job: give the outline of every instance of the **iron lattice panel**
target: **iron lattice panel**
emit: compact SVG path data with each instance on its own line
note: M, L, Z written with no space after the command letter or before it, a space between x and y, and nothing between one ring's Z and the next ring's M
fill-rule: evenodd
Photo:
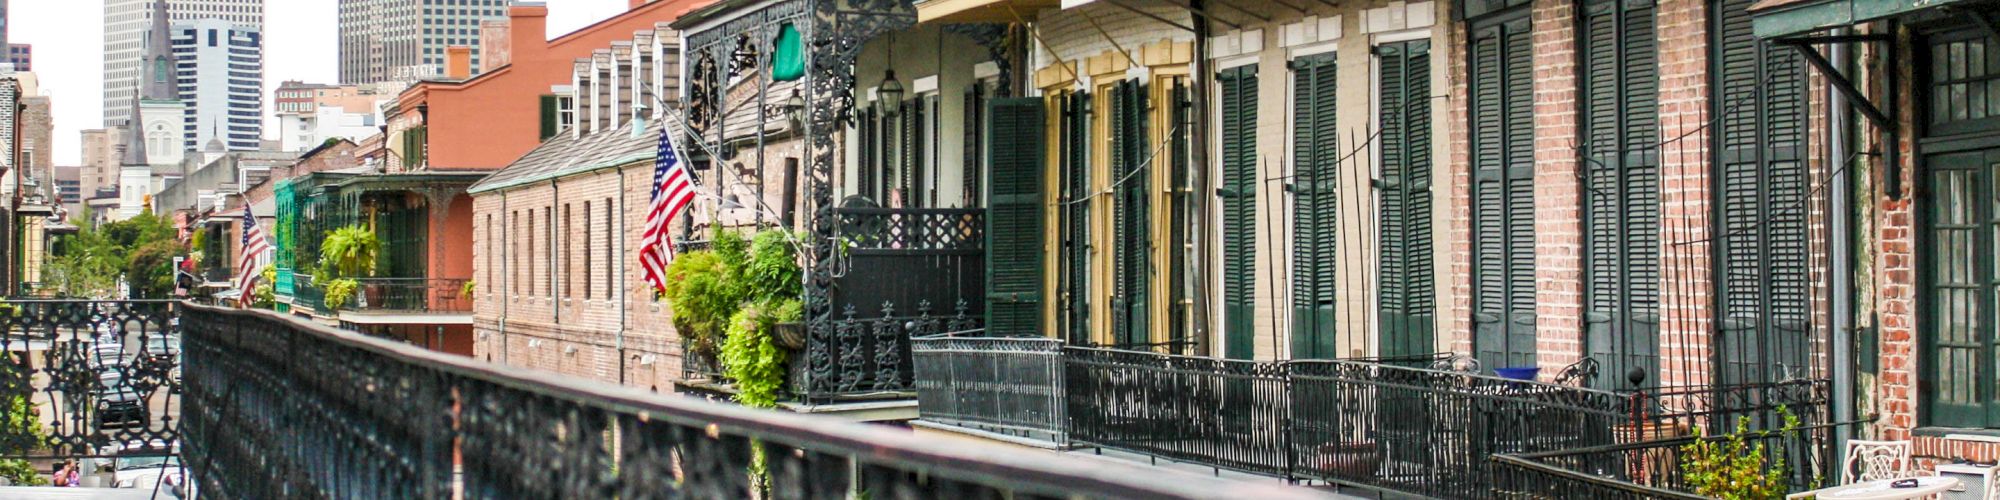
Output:
M182 393L177 303L162 301L9 301L10 309L0 309L0 396L7 396L0 409L10 409L17 398L24 398L36 413L32 424L41 435L0 442L0 457L69 457L98 455L111 444L141 443L164 452L181 436L180 410Z

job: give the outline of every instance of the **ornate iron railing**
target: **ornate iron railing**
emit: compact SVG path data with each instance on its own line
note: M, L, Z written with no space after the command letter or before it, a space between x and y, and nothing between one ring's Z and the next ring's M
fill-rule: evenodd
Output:
M1145 352L1073 347L1065 349L1068 434L1073 445L1121 449L1222 468L1289 477L1293 466L1287 425L1293 415L1288 382L1282 364L1157 354Z
M912 348L920 416L925 421L1056 443L1065 443L1063 342L1055 339L1032 338L937 337L913 339Z
M1111 349L1068 347L1053 355L1055 339L921 339L918 379L920 420L998 433L1032 427L1058 445L1117 449L1196 464L1300 480L1333 482L1440 498L1489 498L1495 493L1492 455L1522 456L1680 438L1705 428L1710 436L1730 430L1738 418L1750 418L1754 429L1784 426L1781 407L1806 425L1825 422L1831 399L1824 379L1723 387L1658 388L1634 392L1616 392L1435 369L1455 365L1445 354L1409 357L1275 362L1233 361ZM1065 416L1047 428L1042 414L1029 411L1046 381L1032 367L1039 363L1061 363L1059 396ZM1825 442L1814 441L1794 454L1820 453L1813 463L1824 463ZM1605 456L1587 463L1623 469L1623 456Z
M62 301L10 300L0 310L0 398L0 411L10 411L22 402L33 412L34 436L12 435L12 442L0 442L0 457L70 457L100 455L108 445L132 443L172 443L181 436L181 343L176 319L182 305L165 301Z
M985 297L984 209L913 209L835 208L834 257L829 263L826 296L829 311L825 317L809 318L809 340L805 354L807 384L801 392L810 399L822 400L911 390L908 337L979 328ZM935 329L912 323L927 316L940 319ZM908 333L900 338L892 331L898 322Z
M188 381L186 458L205 495L221 498L447 498L749 498L761 476L770 491L764 498L842 499L847 498L1324 498L1319 492L1273 484L1244 483L971 443L935 441L897 431L809 416L757 410L594 383L555 374L478 362L264 312L188 306Z
M1697 494L1680 462L1687 446L1697 441L1718 442L1732 437L1726 434L1699 438L1690 436L1576 449L1524 454L1500 454L1493 456L1493 491L1497 498L1691 499L1707 497ZM1833 431L1842 424L1824 424L1733 433L1749 446L1781 459L1786 469L1784 486L1788 492L1816 489L1833 472L1831 451Z
M354 292L355 296L347 302L354 311L463 313L470 312L472 308L472 298L463 291L468 279L408 278L364 278L356 280L361 284Z

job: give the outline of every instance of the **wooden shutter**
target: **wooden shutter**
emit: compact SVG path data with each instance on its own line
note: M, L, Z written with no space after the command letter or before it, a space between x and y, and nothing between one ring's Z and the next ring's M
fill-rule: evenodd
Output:
M1435 296L1430 184L1432 172L1431 155L1430 43L1426 39L1377 46L1376 51L1379 63L1378 100L1381 165L1383 180L1379 198L1381 203L1379 316L1381 321L1381 355L1394 356L1434 353Z
M1254 355L1256 246L1255 237L1256 160L1257 66L1247 65L1223 70L1218 74L1220 117L1216 125L1220 135L1220 157L1222 164L1222 184L1218 194L1222 211L1223 305L1224 356L1233 359L1252 359Z
M540 140L545 141L560 131L559 114L559 101L556 95L541 95L540 100Z
M963 156L963 207L978 207L982 205L980 181L983 173L977 166L983 165L984 143L984 125L983 103L988 99L984 92L985 85L981 83L973 83L965 91L962 109L964 117L962 150Z
M1082 344L1092 341L1089 318L1091 295L1089 291L1090 199L1090 162L1091 96L1085 92L1072 92L1061 98L1060 171L1062 185L1061 209L1063 242L1060 250L1063 296L1063 313L1058 316L1061 327L1072 343Z
M1337 124L1337 63L1334 52L1294 58L1289 65L1293 73L1292 138L1294 179L1290 182L1294 196L1292 256L1293 316L1290 338L1291 357L1295 359L1330 358L1338 356L1335 329L1335 294L1341 284L1336 281L1335 267L1338 261L1338 192L1342 151Z
M1111 92L1110 138L1113 203L1113 286L1112 305L1114 343L1126 345L1150 344L1148 325L1150 254L1149 177L1146 173L1151 150L1146 127L1147 98L1144 85L1131 79L1116 84Z
M1038 98L993 99L987 107L989 143L994 145L988 170L994 174L987 197L990 203L987 216L987 330L997 336L1039 336L1041 293L1041 263L1043 230L1041 184L1043 125L1042 104Z
M1720 0L1716 15L1716 42L1712 44L1715 79L1711 111L1719 116L1713 161L1717 218L1715 250L1721 382L1730 384L1777 381L1786 377L1780 367L1796 372L1806 365L1809 318L1807 300L1805 202L1808 181L1804 164L1806 77L1802 58L1793 50L1766 44L1752 34L1748 6L1755 0Z
M1625 375L1634 367L1644 369L1651 381L1658 382L1659 295L1659 171L1657 94L1658 82L1654 0L1589 0L1584 6L1583 24L1578 41L1583 61L1582 82L1583 188L1585 235L1585 349L1601 365L1594 386L1607 389L1628 389Z
M1472 105L1470 112L1473 171L1473 263L1475 351L1478 358L1488 367L1531 366L1535 364L1533 148L1532 46L1526 12L1516 12L1474 27L1469 68Z

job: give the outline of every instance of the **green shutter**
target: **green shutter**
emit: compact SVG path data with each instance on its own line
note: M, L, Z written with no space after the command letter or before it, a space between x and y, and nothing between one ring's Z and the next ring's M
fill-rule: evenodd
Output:
M1381 323L1381 356L1404 356L1435 352L1435 295L1430 184L1432 172L1431 155L1430 43L1427 39L1381 45L1376 48L1379 63L1378 96L1382 182L1379 199L1381 205L1379 315Z
M987 331L994 336L1040 336L1041 266L1043 224L1041 184L1043 117L1040 99L1018 99L995 99L989 102L989 143L995 145L987 170L993 174L987 197L990 203L987 218Z
M1342 151L1337 124L1337 62L1333 52L1295 58L1289 65L1293 73L1292 133L1294 178L1290 184L1294 197L1292 256L1293 314L1290 342L1291 359L1338 358L1335 327L1335 296L1341 284L1336 281L1336 266L1339 260L1338 193Z
M1063 185L1061 210L1063 243L1059 251L1063 293L1062 301L1063 313L1059 315L1060 329L1067 334L1070 342L1081 345L1092 341L1089 317L1090 304L1089 281L1089 231L1090 165L1091 95L1085 91L1066 94L1060 101L1060 156L1060 174Z
M1536 364L1534 250L1532 45L1527 14L1523 11L1505 15L1474 27L1469 68L1471 101L1470 113L1473 171L1473 314L1476 356L1488 367L1531 366Z
M1755 0L1720 0L1711 48L1714 74L1711 111L1718 116L1713 161L1718 228L1714 252L1721 382L1732 384L1776 381L1785 378L1781 366L1800 375L1807 364L1809 317L1807 302L1805 203L1808 181L1804 164L1806 76L1802 58L1793 50L1768 44L1753 36L1748 8Z
M1582 153L1585 247L1585 351L1600 363L1600 375L1593 382L1597 388L1629 389L1625 374L1634 368L1644 369L1651 381L1658 382L1659 304L1659 174L1657 92L1658 82L1654 0L1587 0L1578 42L1582 58Z
M1231 359L1252 359L1254 355L1256 246L1255 236L1257 133L1257 66L1249 65L1222 70L1218 75L1220 118L1216 125L1219 132L1222 185L1218 193L1223 216L1222 225L1224 356Z
M1148 160L1151 152L1146 125L1147 100L1145 86L1134 80L1126 80L1114 86L1111 94L1110 139L1114 220L1112 313L1114 342L1125 346L1137 346L1151 343L1148 326L1150 234Z
M540 140L545 141L560 131L559 116L559 101L556 95L541 95L540 100Z

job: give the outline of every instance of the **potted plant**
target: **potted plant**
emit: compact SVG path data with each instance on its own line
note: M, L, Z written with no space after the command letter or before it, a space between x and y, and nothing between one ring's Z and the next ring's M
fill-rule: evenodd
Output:
M327 235L321 245L319 277L314 280L325 283L325 304L330 308L337 310L345 306L360 284L357 279L374 275L380 250L380 241L373 231L363 225L351 225L336 229ZM377 285L370 285L364 294L362 306L372 303L379 303L381 291Z

